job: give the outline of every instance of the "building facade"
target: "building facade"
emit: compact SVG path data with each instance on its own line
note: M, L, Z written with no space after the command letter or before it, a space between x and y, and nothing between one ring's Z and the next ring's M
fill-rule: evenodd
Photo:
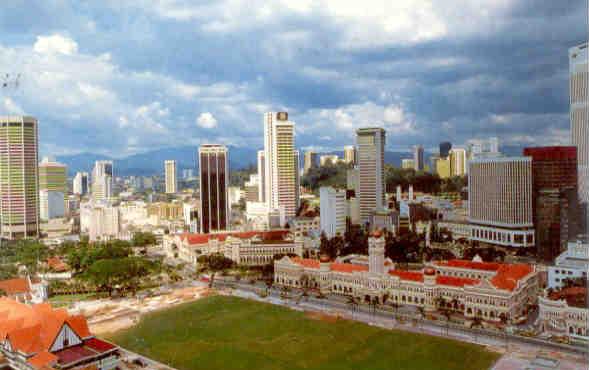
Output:
M356 163L356 150L355 146L351 145L346 145L348 146L344 146L344 162L348 164L355 165Z
M425 167L424 149L422 145L417 145L413 147L413 155L414 167L415 171L424 171Z
M467 167L467 153L466 149L459 147L455 147L450 150L450 160L451 176L466 176L468 168Z
M0 116L0 234L3 238L12 239L27 237L35 237L39 235L39 195L38 172L38 123L35 118L24 116Z
M330 187L320 187L320 229L329 239L339 235L343 237L346 230L347 207L346 196L346 190L342 189L337 189Z
M324 154L319 157L320 166L322 167L325 166L330 165L334 166L335 165L339 162L339 158L338 155L330 154Z
M530 305L537 303L538 289L538 277L533 265L488 263L477 261L453 260L436 262L419 271L397 270L394 264L384 259L384 235L369 238L369 248L368 265L336 262L323 258L319 260L285 257L275 262L275 285L301 288L306 284L309 288L318 290L325 294L333 294L356 297L365 302L390 303L424 308L425 311L434 311L440 307L449 309L471 320L476 318L493 323L506 322L517 322L525 319Z
M40 190L39 195L40 219L43 221L47 221L54 218L60 218L64 217L66 213L65 206L65 195L63 192L47 190Z
M88 193L89 183L89 176L87 172L77 172L73 180L73 193L77 195L81 195L82 196L87 194Z
M94 200L98 201L102 200L106 200L113 197L113 161L109 160L100 160L95 162L95 165L92 174L92 196Z
M167 160L164 162L165 172L165 192L168 194L172 194L177 193L178 189L177 172L177 162L174 160Z
M589 51L588 44L586 43L569 49L569 66L570 88L570 109L571 131L572 145L577 146L578 170L578 189L580 201L585 204L589 203Z
M228 184L229 180L228 161L228 153L227 149L224 145L214 144L205 144L200 146L199 151L200 187L200 194L201 198L199 215L200 217L200 230L204 233L227 230L229 226L230 214L230 206L228 196Z
M305 174L312 168L316 168L317 166L317 153L314 151L309 150L304 153L304 163L303 170Z
M377 209L386 208L386 192L384 178L384 155L386 143L385 136L385 130L381 128L363 128L356 131L357 146L358 188L355 195L359 198L360 218L362 223L368 222L372 213Z
M469 200L469 214L468 219L471 224L471 240L504 247L532 247L536 244L533 225L532 162L531 157L497 157L495 158L482 158L474 159L469 162L468 180Z
M569 242L567 245L567 249L555 259L554 264L548 267L548 288L555 289L561 288L565 286L567 280L578 279L586 280L589 272L589 242L585 239L580 239L580 240Z
M67 166L48 157L44 157L39 166L39 189L42 190L55 191L67 194Z

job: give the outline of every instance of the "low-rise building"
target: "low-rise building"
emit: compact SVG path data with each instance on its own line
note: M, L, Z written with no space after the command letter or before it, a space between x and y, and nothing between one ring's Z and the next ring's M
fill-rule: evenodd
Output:
M295 217L289 222L290 226L290 230L294 233L294 238L300 238L305 236L314 235L318 235L320 232L320 217Z
M194 234L186 233L174 235L168 235L164 237L164 249L167 257L178 259L197 266L199 256L218 253L222 254L236 263L241 265L258 266L271 263L275 255L293 255L302 256L303 250L303 241L294 238L289 230L275 230L271 231L259 231L206 234Z
M97 338L91 334L85 316L72 316L64 309L54 309L47 303L32 305L27 305L5 297L0 297L0 354L7 360L9 368L14 369L33 370L37 369L41 370L56 369L56 370L83 369L110 370L119 367L119 347Z
M557 336L564 336L573 339L589 340L589 311L586 298L587 292L587 287L569 287L556 291L551 291L544 297L539 297L539 321L541 329L547 334Z
M9 298L22 303L40 303L46 301L48 298L48 287L46 282L28 278L17 278L0 281L0 290ZM1 344L1 337L0 342Z
M566 280L581 278L587 279L587 274L589 270L589 242L585 239L568 243L566 252L565 251L556 258L553 266L549 266L548 271L548 287L554 289L563 287Z
M395 270L395 265L387 262L384 257L384 237L378 233L369 239L369 265L332 262L323 258L319 260L285 257L275 262L275 284L297 288L301 288L304 284L325 293L359 297L363 301L391 302L396 304L420 307L432 312L441 306L462 314L468 320L480 319L489 322L496 323L522 320L526 317L529 307L537 302L538 290L538 279L534 266L525 264L484 263L479 260L452 260L432 263L419 271Z

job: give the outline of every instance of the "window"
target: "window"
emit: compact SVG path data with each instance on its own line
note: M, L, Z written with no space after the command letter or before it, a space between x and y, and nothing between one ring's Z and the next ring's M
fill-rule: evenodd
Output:
M69 345L69 340L67 337L63 339L63 347L68 347Z

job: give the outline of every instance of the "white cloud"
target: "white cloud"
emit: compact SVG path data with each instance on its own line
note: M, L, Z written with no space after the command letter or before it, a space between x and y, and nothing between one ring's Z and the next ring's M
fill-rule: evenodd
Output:
M199 115L196 121L197 125L203 128L209 129L214 128L217 126L217 121L215 117L209 112L204 112Z
M9 97L5 97L2 102L3 110L8 113L10 114L14 114L18 115L20 114L24 114L24 112L22 108L15 102Z
M48 54L59 53L63 54L68 55L76 54L78 50L78 44L74 40L68 37L58 34L54 34L46 36L37 36L36 41L33 48L35 52L43 54Z

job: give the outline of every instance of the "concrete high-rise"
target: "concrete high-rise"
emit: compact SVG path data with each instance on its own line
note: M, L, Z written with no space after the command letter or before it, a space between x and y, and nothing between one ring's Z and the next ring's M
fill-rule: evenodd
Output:
M113 197L113 188L112 184L113 180L113 161L109 160L100 160L95 162L95 165L92 174L92 197L96 200L106 200Z
M168 194L173 194L178 191L177 172L177 162L174 160L165 160L164 164L165 170L165 192Z
M356 157L356 150L355 146L351 145L346 145L348 146L344 146L344 161L345 163L355 165L357 160Z
M451 176L465 176L467 173L467 153L466 149L459 147L455 147L450 150L450 158Z
M27 237L35 237L39 235L39 195L38 172L38 123L35 118L27 116L0 116L0 234L3 238L12 239Z
M304 163L303 170L306 175L311 168L316 168L317 166L317 153L313 151L309 150L304 153Z
M264 203L265 203L266 187L266 172L265 168L266 164L265 157L265 151L261 150L257 152L257 160L258 180L259 188L258 201Z
M417 145L413 147L413 155L414 167L415 171L423 171L425 168L424 150L423 146L419 145Z
M45 156L39 165L39 190L55 191L67 194L67 165L57 162L53 159Z
M228 151L226 146L218 144L204 144L199 147L200 195L201 199L200 206L200 232L207 233L226 230L229 228L230 214L230 208L228 196L228 184L229 180L228 161Z
M84 195L88 193L89 177L88 173L86 172L77 172L73 180L73 193L77 195Z
M573 146L560 146L556 147L544 147L524 148L523 155L532 158L533 186L534 225L536 236L537 257L546 262L552 262L565 248L568 241L576 237L579 230L577 208L577 148Z
M583 44L569 49L570 102L570 113L572 144L577 147L578 170L578 189L580 202L585 204L585 208L589 202L589 52L588 43Z
M362 128L357 130L357 144L358 190L356 194L359 200L360 216L361 222L365 223L369 221L372 214L377 210L386 208L385 196L384 169L385 135L385 130L381 128Z
M346 190L342 189L335 189L331 187L320 187L320 229L328 238L332 238L339 234L343 237L346 229L347 206L346 197Z
M531 157L490 157L473 159L469 163L468 177L469 211L468 217L471 224L471 240L507 247L533 247L535 243L533 223L532 162Z
M298 164L296 163L295 142L294 138L295 132L295 123L288 120L288 114L285 112L269 112L264 114L264 125L265 195L264 199L269 210L277 209L281 209L287 221L295 216L299 201L297 198L298 193L297 184L297 180Z

